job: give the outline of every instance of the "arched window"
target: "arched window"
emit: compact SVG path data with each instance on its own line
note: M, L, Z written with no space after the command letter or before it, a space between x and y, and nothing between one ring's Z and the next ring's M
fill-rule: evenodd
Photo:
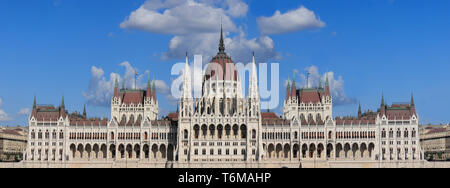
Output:
M123 122L127 122L127 120L126 115L123 115L121 121Z
M205 138L207 135L207 131L208 129L206 125L203 125L202 128L202 134Z
M404 133L404 137L407 138L409 137L409 134L408 129L405 129Z
M242 139L246 139L247 137L247 129L246 125L241 125L241 137Z
M384 128L382 131L382 138L386 138L386 130Z
M116 139L114 137L114 133L112 131L110 135L111 135L111 140L112 140Z
M231 126L229 125L227 125L226 124L225 129L226 136L230 136L231 134Z
M321 117L321 115L319 114L316 115L316 120L317 122L322 120Z
M195 139L198 139L199 135L199 128L200 130L199 125L195 125L194 128L194 133Z
M131 115L130 117L130 121L128 121L132 124L136 123L135 122L134 115Z
M210 128L210 135L213 136L215 135L215 126L214 125L210 125L209 130Z
M218 131L218 138L221 139L222 138L223 130L223 126L222 125L218 125L217 129Z
M184 132L184 139L188 139L188 130L185 129Z
M234 125L233 128L233 134L234 136L238 136L238 133L239 129L238 125Z
M314 115L310 114L308 116L308 122L314 121L313 120L313 116Z
M144 134L144 140L148 140L148 133L146 131Z

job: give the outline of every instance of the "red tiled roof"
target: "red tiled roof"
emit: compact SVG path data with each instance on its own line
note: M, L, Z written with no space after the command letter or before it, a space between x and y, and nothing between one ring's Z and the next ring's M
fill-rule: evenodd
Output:
M317 91L301 91L300 96L300 102L307 103L317 103L321 102L321 97L319 92Z
M175 121L177 121L179 116L179 113L172 113L168 114L167 118L170 120Z
M280 120L280 117L276 114L272 112L263 112L265 113L261 113L261 116L263 120L271 119Z
M137 90L139 91L128 91L120 92L119 95L123 103L127 105L133 104L137 105L139 104L143 104L144 102L145 91L141 90Z
M231 59L231 58L223 54L219 54L219 55L213 58L208 66L206 70L205 79L206 80L210 80L208 79L215 80L232 80L237 81L238 72L236 67L234 63Z

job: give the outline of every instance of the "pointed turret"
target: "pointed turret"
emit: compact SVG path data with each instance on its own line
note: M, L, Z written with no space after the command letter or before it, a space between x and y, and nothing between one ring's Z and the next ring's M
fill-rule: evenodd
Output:
M119 93L119 89L118 86L119 88L119 83L118 78L116 78L114 88L114 97L118 97Z
M151 88L151 84L150 75L147 82L147 84L146 97L149 98L153 97L152 96Z
M65 107L64 96L62 96L62 100L61 105L60 107L64 109Z
M60 107L60 113L61 117L64 117L65 119L65 111L66 113L65 108L64 96L62 96L62 101Z
M183 75L183 81L182 94L182 98L186 99L190 99L192 98L191 73L189 65L188 53L186 51L185 64L185 69Z
M416 114L415 106L414 97L412 93L411 95L411 105L410 103L411 108L411 112L412 114Z
M152 95L153 101L157 102L156 101L156 86L155 81L153 81L152 90Z
M331 96L330 91L329 82L328 73L326 73L325 89L325 93L327 96Z
M292 98L296 98L297 96L296 82L295 79L295 73L294 71L292 81L291 92L291 96Z
M288 80L287 86L286 97L286 101L289 100L290 96L290 88L291 90L290 85L290 81Z
M257 70L256 66L255 55L253 51L252 65L251 65L252 67L250 80L249 97L255 99L259 99L259 92L258 85Z
M33 109L36 109L37 107L36 96L34 96Z
M320 77L319 79L319 84L318 88L320 89L324 88L322 86L322 81Z
M86 105L84 105L83 112L83 116L86 120L87 116L86 109Z
M34 96L34 100L33 105L32 114L31 118L32 117L36 116L37 111L37 107L36 96Z
M385 104L384 93L382 93L381 105L380 110L381 115L384 115L385 113L386 108Z
M360 104L359 102L358 114L358 118L361 118L362 116L361 102Z

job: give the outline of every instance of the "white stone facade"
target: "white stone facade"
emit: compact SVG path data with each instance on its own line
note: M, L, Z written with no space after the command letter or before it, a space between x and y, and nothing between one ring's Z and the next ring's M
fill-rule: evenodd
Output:
M275 113L261 112L256 64L253 60L249 84L249 92L245 98L236 69L230 57L226 55L222 37L217 56L213 58L211 67L204 76L202 97L193 99L190 71L187 58L178 113L173 113L163 120L158 120L158 104L154 88L148 83L147 90L119 90L117 80L111 104L111 119L88 119L85 114L67 114L63 101L60 107L34 105L29 122L28 148L24 157L27 163L82 164L134 164L152 167L282 167L299 167L312 161L332 162L343 161L389 162L394 161L422 161L423 153L420 147L418 131L418 119L413 100L408 104L384 105L384 97L379 112L360 113L358 118L333 119L332 115L333 101L327 80L324 87L296 89L295 80L288 89L288 94L284 103L284 117L279 117Z

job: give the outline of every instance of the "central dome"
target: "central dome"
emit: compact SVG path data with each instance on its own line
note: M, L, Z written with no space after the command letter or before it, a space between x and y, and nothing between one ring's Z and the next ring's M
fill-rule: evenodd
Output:
M222 80L237 81L238 76L238 72L234 62L232 60L225 52L225 48L223 36L223 31L221 27L221 36L219 46L219 50L218 54L214 57L212 59L206 70L205 75L205 79L203 80Z

